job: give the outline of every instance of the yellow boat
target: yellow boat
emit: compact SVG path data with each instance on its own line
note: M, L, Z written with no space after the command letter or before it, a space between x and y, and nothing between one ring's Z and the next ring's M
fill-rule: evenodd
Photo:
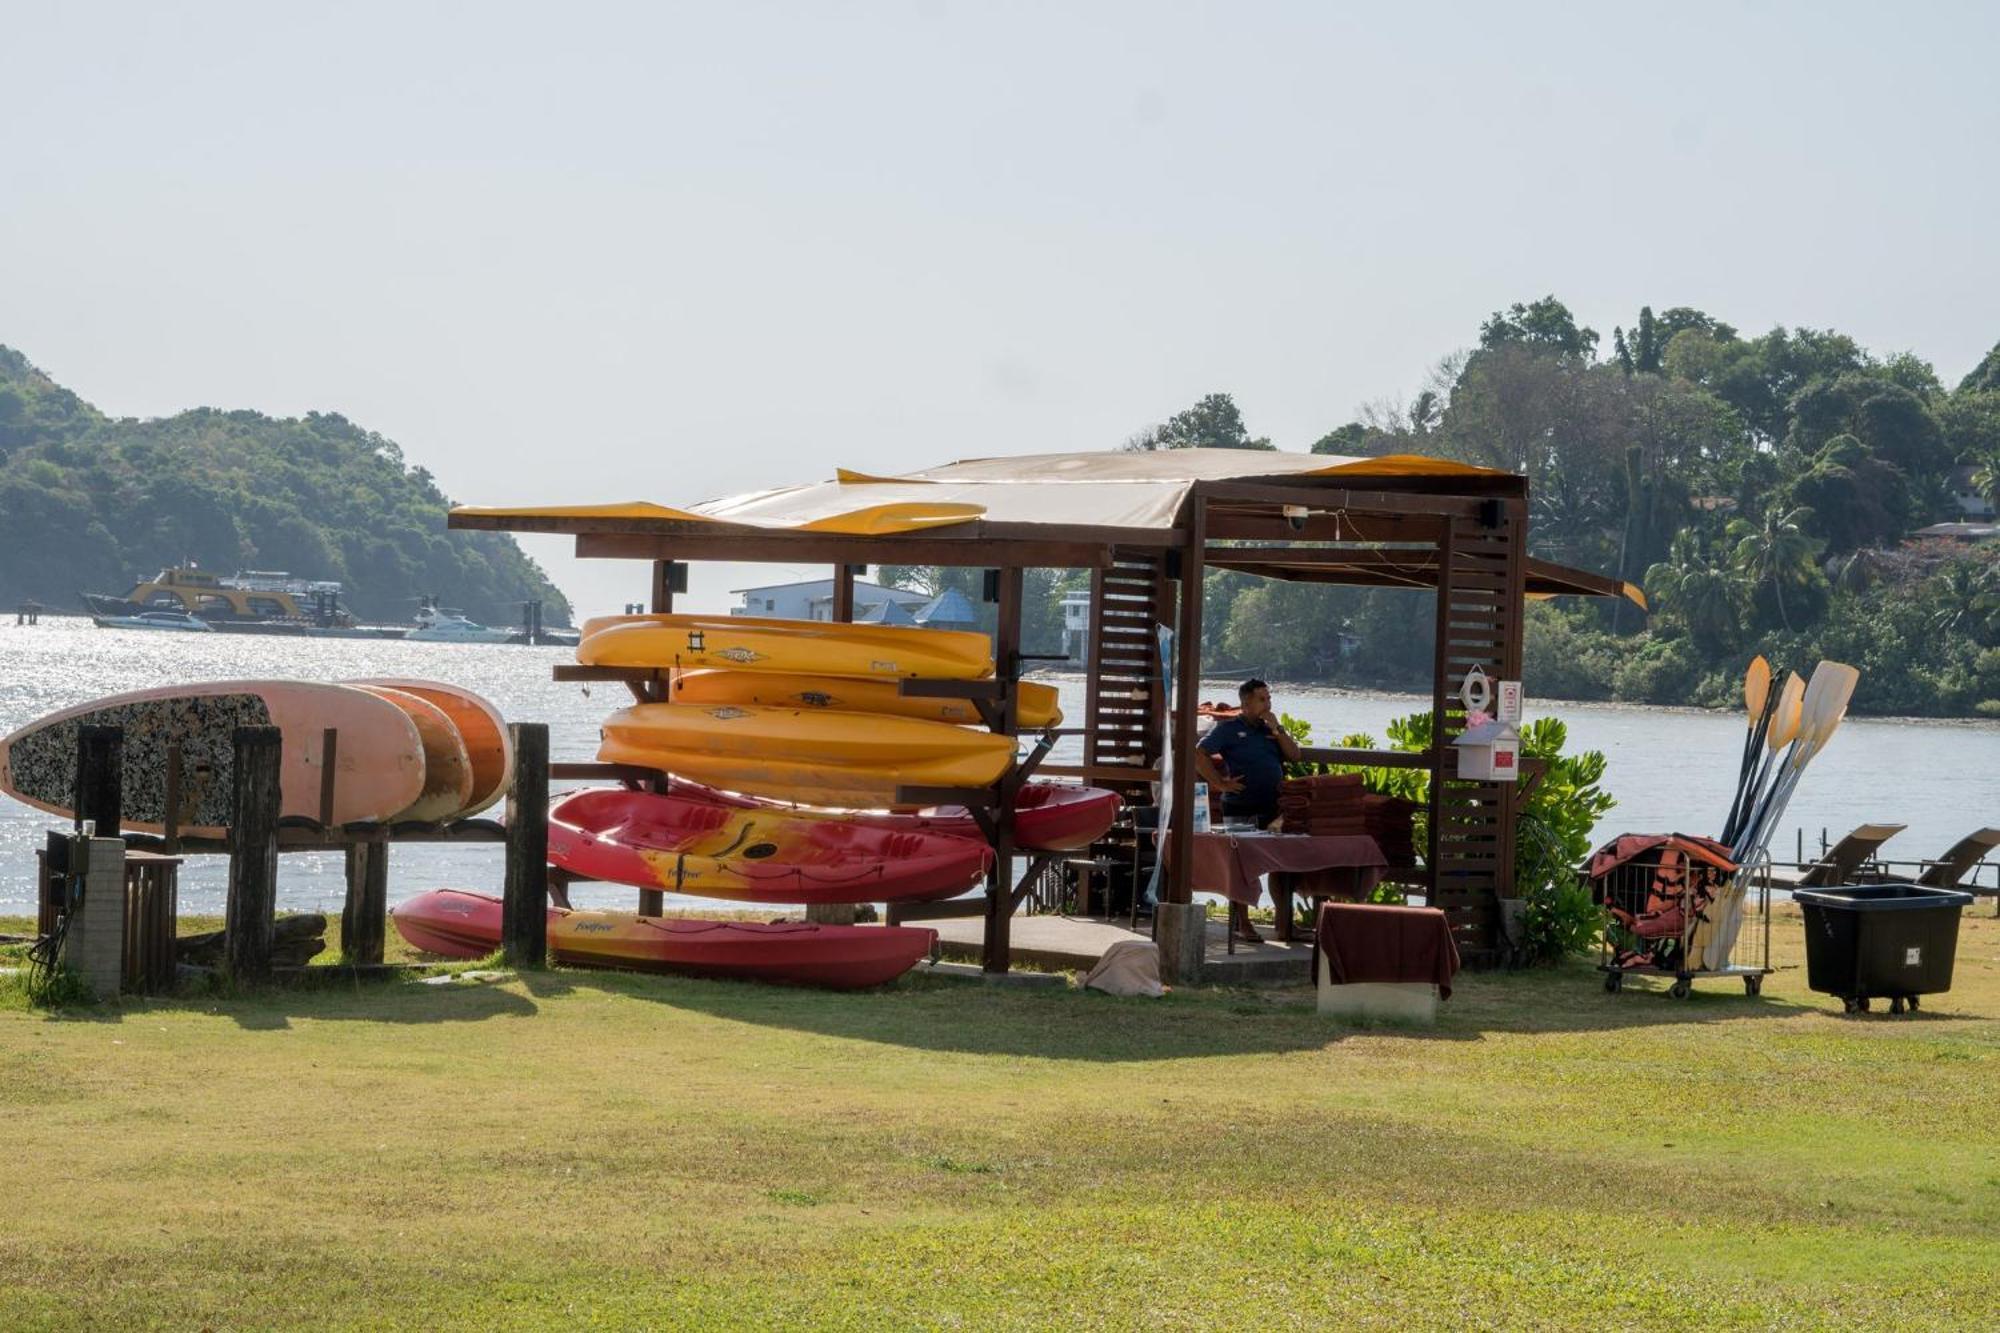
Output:
M886 715L965 725L981 725L980 714L969 699L903 697L895 680L767 671L697 670L678 674L670 696L675 703L706 705L752 705ZM1062 724L1057 689L1047 684L1024 682L1019 685L1019 730L1032 731Z
M586 665L644 668L729 668L881 678L981 679L994 674L990 640L982 633L903 627L749 617L660 614L593 618L585 624L576 659Z
M992 784L1014 763L1014 739L936 721L807 709L666 703L636 705L614 712L604 723L599 759L656 768L725 789L815 805L867 807L893 805L898 785L971 787Z

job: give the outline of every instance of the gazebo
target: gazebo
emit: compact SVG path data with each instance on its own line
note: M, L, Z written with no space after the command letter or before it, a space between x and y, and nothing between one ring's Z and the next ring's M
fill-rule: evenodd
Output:
M1192 449L1032 455L967 460L894 477L839 470L834 479L676 507L641 501L579 506L454 509L452 527L574 535L578 556L649 561L652 609L670 612L690 561L829 563L835 570L834 620L853 619L852 579L869 564L983 567L987 600L997 603L996 676L981 682L904 681L905 693L971 698L993 731L1016 735L1017 684L1028 662L1021 652L1023 570L1040 567L1088 569L1091 578L1090 649L1081 764L1047 763L1048 736L991 790L904 788L897 795L911 804L962 803L976 811L998 855L984 906L983 967L1008 970L1010 919L1046 865L1037 859L1013 878L1012 795L1030 776L1078 778L1148 802L1165 768L1175 812L1191 809L1204 573L1210 566L1281 579L1430 590L1435 649L1430 693L1436 743L1428 753L1308 750L1322 761L1425 767L1431 775L1423 891L1445 913L1469 965L1495 956L1501 896L1510 896L1515 835L1515 785L1460 779L1452 740L1464 729L1457 685L1473 666L1495 679L1520 680L1525 599L1549 595L1638 596L1627 584L1527 556L1527 479L1514 474L1416 455L1358 458L1259 451ZM1170 819L1163 907L1191 903L1192 824L1184 815ZM559 680L623 680L640 700L666 698L667 672L561 665ZM592 764L555 766L551 776L649 782L659 775ZM642 893L640 911L660 911L660 895ZM1165 661L1161 627L1174 631Z

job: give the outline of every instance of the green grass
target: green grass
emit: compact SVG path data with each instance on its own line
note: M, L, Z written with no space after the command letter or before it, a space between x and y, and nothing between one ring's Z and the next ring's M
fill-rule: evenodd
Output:
M2000 923L1967 914L1954 990L1911 1019L1847 1019L1789 969L1757 1001L1718 986L1679 1002L1643 988L1606 996L1587 967L1463 980L1435 1032L1341 1026L1316 1017L1307 992L1183 992L1153 1002L925 979L855 996L572 970L438 986L399 982L42 1012L0 989L0 1092L12 1196L0 1237L0 1327L753 1327L952 1328L1981 1327L2000 1318Z

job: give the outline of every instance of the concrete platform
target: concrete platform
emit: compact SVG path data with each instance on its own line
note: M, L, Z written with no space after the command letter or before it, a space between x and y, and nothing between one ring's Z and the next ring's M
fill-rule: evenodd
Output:
M1138 932L1128 929L1124 918L1105 919L1046 915L1017 915L1011 922L1010 942L1012 966L1045 971L1081 971L1092 967L1115 942L1132 939L1151 940L1147 922L1142 919ZM1202 984L1223 985L1311 985L1309 938L1286 946L1270 939L1270 927L1260 926L1266 942L1256 945L1239 943L1233 955L1227 951L1224 921L1219 916L1208 920ZM985 934L983 918L963 917L911 922L938 930L942 958L979 963Z

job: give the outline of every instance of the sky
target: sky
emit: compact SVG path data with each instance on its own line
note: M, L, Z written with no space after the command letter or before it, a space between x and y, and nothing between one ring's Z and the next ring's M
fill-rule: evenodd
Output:
M2000 95L1992 78L2000 5L1764 4L1718 6L1278 4L97 4L0 2L0 339L109 413L152 417L195 406L338 412L395 440L461 503L693 500L829 476L836 465L883 473L981 455L1111 447L1212 391L1233 393L1252 432L1299 450L1370 402L1404 398L1496 308L1554 293L1606 337L1642 306L1696 305L1744 329L1834 325L1879 353L1914 350L1955 383L2000 336ZM573 560L566 540L524 543L586 613L644 596L640 566ZM729 588L825 570L697 566L689 605L719 609Z

